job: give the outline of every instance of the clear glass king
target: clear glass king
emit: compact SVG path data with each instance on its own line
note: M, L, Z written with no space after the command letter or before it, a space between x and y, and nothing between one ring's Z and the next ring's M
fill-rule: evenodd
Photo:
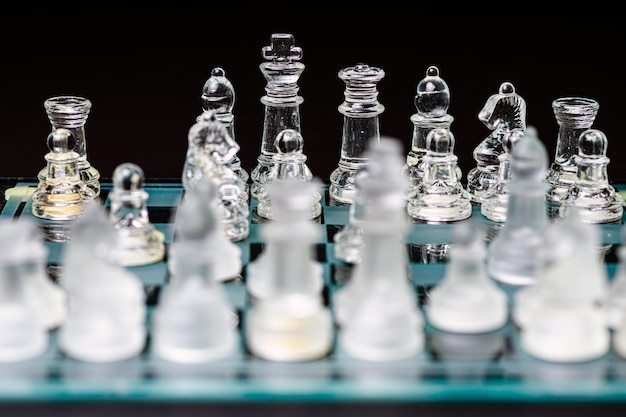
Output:
M347 85L344 93L345 100L338 108L339 112L344 115L341 154L338 166L330 175L330 182L329 193L332 205L352 204L356 193L355 177L357 172L367 164L365 153L366 144L371 140L380 141L379 115L383 113L385 109L378 101L377 83L384 78L385 74L383 70L360 62L356 66L342 69L338 75Z
M262 48L262 53L267 62L260 64L260 69L267 82L266 89L266 95L261 98L261 102L265 106L261 150L257 158L258 162L250 174L252 182L250 189L251 197L257 197L259 189L264 183L273 163L273 156L276 152L275 141L277 134L285 129L294 129L300 132L300 112L299 107L303 100L298 94L299 87L297 82L305 67L300 61L302 57L302 49L295 46L295 40L293 35L285 33L276 33L271 35L271 44Z

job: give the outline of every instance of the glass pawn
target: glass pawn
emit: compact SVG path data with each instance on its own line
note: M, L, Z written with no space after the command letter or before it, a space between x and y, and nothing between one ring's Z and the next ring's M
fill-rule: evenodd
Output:
M83 216L76 220L72 228L72 239L65 244L62 262L64 268L60 276L60 283L67 292L70 307L65 321L58 334L59 347L68 357L88 362L109 362L125 360L139 355L145 346L147 333L146 326L146 310L144 286L139 277L119 263L119 247L117 243L117 235L102 206L93 203L88 206Z
M134 266L150 264L163 260L165 252L164 234L153 226L149 219L147 202L149 198L148 192L144 189L145 177L143 170L137 165L133 163L122 163L115 168L113 175L113 187L109 195L110 204L109 213L109 219L114 226L119 240L120 250L120 263L124 266Z
M176 211L174 222L176 228L182 228L185 239L179 243L176 234L168 252L168 267L170 274L170 282L176 281L179 275L186 276L185 261L186 257L185 253L190 245L210 257L215 256L219 261L212 264L212 277L219 282L229 281L238 278L243 267L242 260L241 248L227 237L220 228L216 227L219 223L219 205L218 188L215 183L209 182L198 184L186 192L180 206L184 208Z
M547 187L544 178L548 163L546 148L540 140L534 127L529 126L522 137L516 143L512 150L510 163L511 177L508 183L509 194L507 208L506 221L496 237L491 242L488 248L487 269L490 276L499 282L511 285L526 285L534 283L539 272L540 258L544 233L550 221L547 214L545 194Z
M80 178L94 193L97 198L100 194L100 172L87 160L87 145L85 133L85 125L90 114L92 105L91 101L83 97L75 96L55 96L44 101L44 106L53 131L59 128L64 128L69 130L75 138L75 144L72 150L78 153L78 174ZM46 179L47 169L45 166L38 174L38 179L40 183Z
M508 184L511 175L510 170L511 153L514 145L524 134L524 130L520 129L514 129L509 134L504 137L502 142L503 148L503 153L498 157L500 162L498 176L498 181L497 185L483 195L483 200L480 208L483 215L487 218L492 221L501 223L506 221L507 208L509 197Z
M74 219L82 215L86 204L95 200L96 196L95 192L87 186L80 176L78 170L79 154L74 150L76 146L76 140L70 129L58 128L48 135L47 143L49 151L45 156L47 163L46 177L39 183L37 188L32 195L32 209L33 215L39 218L56 221L65 221Z
M274 218L274 210L270 195L265 189L265 185L274 181L283 181L289 179L303 183L312 182L311 172L306 163L307 157L303 152L304 143L302 135L296 130L292 129L285 129L278 134L275 141L276 152L273 157L273 161L271 169L266 176L266 180L263 186L258 188L256 214L262 218L270 220ZM308 213L308 219L315 219L321 215L321 193L315 190L310 197L310 207Z
M265 182L273 164L273 157L276 152L275 141L278 134L285 129L293 129L300 132L301 122L299 105L303 103L303 98L298 95L299 88L297 81L306 67L300 61L302 57L302 48L295 46L294 35L286 33L273 33L271 37L271 44L262 48L262 54L266 62L260 64L260 69L267 82L265 89L267 93L261 99L264 109L264 115L261 151L257 158L257 163L250 175L252 182L250 189L251 197L258 197L259 189Z
M363 205L364 212L360 223L364 243L361 263L354 266L349 281L333 293L333 308L335 321L338 326L338 347L349 356L369 361L390 361L408 358L420 352L424 344L423 329L423 316L417 304L416 292L409 277L407 256L404 240L408 225L405 209L408 180L402 171L402 165L395 165L395 175L382 176L368 175L362 180L360 191L368 204Z
M360 63L354 66L342 69L339 73L339 78L345 82L346 86L344 94L346 100L337 108L343 116L343 128L340 159L337 167L330 175L329 195L332 203L339 203L335 205L352 204L356 192L355 177L358 171L364 168L368 162L365 153L366 144L372 140L376 141L380 139L379 115L384 112L384 106L378 102L377 84L386 76L382 69Z
M552 108L559 128L558 133L554 160L546 173L546 180L550 186L546 195L547 201L558 206L576 180L577 168L575 160L578 155L578 148L580 136L584 131L592 127L599 109L599 103L593 99L582 97L563 97L555 99L552 103Z
M310 196L321 191L321 183L316 179L304 183L292 178L287 178L282 180L265 183L266 190L275 204L275 217L273 221L263 225L261 232L265 242L273 247L267 263L268 274L273 281L271 294L266 298L256 301L248 311L245 339L249 350L253 355L268 360L282 362L304 361L318 359L328 355L332 348L334 331L330 310L323 302L321 294L310 292L310 284L315 281L314 269L310 268L313 254L312 247L321 238L319 226L309 219Z
M202 183L211 182L217 184L218 196L216 201L219 206L219 212L225 235L233 242L241 241L247 238L249 234L249 208L247 186L237 174L230 168L228 164L239 149L239 145L231 138L225 125L218 121L216 114L212 111L205 111L194 125L190 128L188 136L189 143L183 169L182 182L184 189L188 191Z
M545 243L542 247L543 266L535 285L526 288L513 300L521 302L517 308L524 308L515 315L520 325L520 345L524 351L533 356L545 361L568 363L589 361L600 357L610 350L610 333L602 303L605 298L608 286L608 277L606 269L597 254L596 248L600 243L599 230L584 221L574 210L568 218L560 222L551 223L546 233Z
M46 313L40 310L52 305L48 302L37 306L37 301L51 301L42 293L37 295L37 291L45 288L40 285L35 286L35 279L41 283L42 277L38 276L40 263L41 248L38 244L33 247L29 246L33 230L26 221L9 219L0 220L0 363L19 362L35 358L43 354L49 346L49 342L46 323L42 320ZM58 315L60 306L53 302L51 314Z
M216 220L215 208L211 209L206 200L211 194L215 199L215 190L203 190L196 188L187 193L176 214L175 240L170 247L170 257L176 264L169 282L163 291L159 303L152 316L152 348L155 355L170 361L182 363L201 363L220 359L233 355L238 349L239 336L237 331L238 317L222 284L226 262L224 246L215 245L212 250L207 250L208 236L221 236L221 231ZM227 240L228 244L235 245Z
M470 221L457 223L454 228L454 245L450 248L449 261L443 278L428 294L428 299L425 309L426 316L430 324L442 330L458 333L480 333L492 331L502 327L508 321L508 301L507 294L488 275L485 267L486 249L484 240L476 224Z
M235 134L235 130L233 109L235 101L235 92L232 84L226 76L223 68L219 67L215 67L211 72L211 77L207 79L203 87L201 98L203 111L212 110L215 114L216 118L226 126L228 133L233 141L237 142ZM249 179L249 174L242 166L239 156L235 153L227 164L241 179L245 185L245 199L248 200L248 190L247 183Z
M397 175L396 167L402 164L401 147L399 142L390 138L383 137L378 140L374 139L372 144L366 151L364 155L369 163L355 175L355 184L356 190L353 202L350 206L348 223L333 236L335 257L347 263L355 264L360 262L363 248L363 237L360 223L366 210L365 205L370 203L360 190L362 181L367 177L372 176L380 180Z
M471 194L473 203L481 204L483 196L498 184L499 156L504 152L502 141L513 129L526 129L526 101L516 93L514 85L509 82L505 82L500 85L498 93L490 96L479 113L478 117L492 132L487 138L483 139L473 151L473 156L477 165L469 171L467 177L467 189Z
M408 153L404 167L410 182L408 194L409 198L413 195L424 174L423 158L427 152L426 138L429 132L436 128L442 128L449 129L454 119L451 115L447 113L450 102L450 92L447 83L440 77L438 66L429 66L426 71L426 75L417 85L414 101L417 112L410 117L413 127L411 147ZM462 174L460 168L458 167L457 177L460 181Z
M463 187L457 176L457 164L458 158L454 153L455 139L453 134L448 129L442 128L436 128L429 132L427 138L427 152L423 159L424 175L414 194L408 201L407 212L413 218L421 221L432 222L450 222L462 220L469 218L472 212L471 196Z
M588 129L581 133L578 144L578 154L574 159L576 166L576 178L562 199L559 209L559 216L565 217L572 206L576 206L583 221L597 224L620 222L623 215L624 200L614 187L609 183L607 169L610 160L606 155L608 144L607 136L601 131L596 129Z

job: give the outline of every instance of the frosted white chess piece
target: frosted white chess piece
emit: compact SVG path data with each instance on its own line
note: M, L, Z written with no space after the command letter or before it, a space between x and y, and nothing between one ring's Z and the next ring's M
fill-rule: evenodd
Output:
M188 259L186 252L190 250L197 251L212 259L218 259L211 266L213 279L219 282L229 281L238 277L243 267L241 249L237 244L228 239L221 229L214 226L219 222L219 205L217 191L218 186L210 182L198 185L186 192L179 209L174 216L175 228L193 229L193 231L186 230L184 234L185 238L180 241L175 237L169 248L168 257L168 267L170 274L170 282L177 280L179 275L185 276Z
M544 231L549 223L545 195L547 188L544 178L547 167L547 150L539 139L535 127L529 126L513 148L510 161L511 177L508 183L509 196L507 206L506 222L488 247L487 270L490 276L500 282L512 285L527 285L534 282L539 271Z
M14 220L8 218L0 221L0 362L16 362L31 359L42 355L49 346L49 338L47 330L58 325L65 317L64 293L52 285L44 270L47 252L44 246L38 240L38 231L35 225L26 219ZM44 310L50 308L49 312Z
M150 194L144 189L145 176L142 168L133 163L122 163L115 168L113 175L113 187L109 195L110 204L109 219L114 226L118 237L118 243L120 247L120 263L124 266L136 266L154 263L163 260L165 253L164 234L153 226L149 219L147 203Z
M429 323L438 328L446 331L462 333L479 333L492 331L502 327L508 321L508 301L507 294L488 276L485 265L486 253L485 243L476 224L470 221L456 224L454 231L454 244L450 249L450 259L443 278L428 294L428 300L425 310Z
M87 206L85 212L72 226L72 239L65 244L63 259L64 268L59 281L67 292L70 307L65 321L58 334L59 348L70 357L89 362L109 362L122 360L137 356L144 348L146 341L146 313L145 294L142 282L138 277L119 263L119 250L116 233L101 205L93 203Z
M372 173L363 179L360 190L367 204L362 205L364 212L359 223L362 230L364 243L361 262L355 265L349 281L342 287L336 290L333 297L333 308L335 320L339 328L338 345L341 350L351 356L368 361L388 361L410 357L417 354L424 346L423 317L417 305L415 290L409 278L404 239L408 226L405 208L408 179L402 172L402 164L397 164L396 175L377 176ZM369 146L373 148L377 145L373 143Z
M238 334L237 330L238 318L222 284L225 266L231 264L240 267L236 259L227 259L234 254L226 255L224 248L230 245L236 246L221 234L216 208L207 209L206 197L214 196L215 191L202 191L200 187L190 191L178 208L176 219L176 238L170 247L170 256L175 262L171 279L161 295L159 304L152 316L152 349L156 355L170 361L186 363L196 363L222 359L235 353L238 349ZM219 245L219 236L224 246Z
M321 293L311 293L311 284L316 282L315 271L311 266L313 254L311 250L313 244L319 240L320 234L319 226L308 218L310 210L310 196L320 190L322 184L316 179L304 182L291 178L267 182L264 187L275 204L275 217L271 222L264 224L261 233L268 245L273 246L265 265L268 269L268 275L273 281L271 285L272 291L267 297L255 301L248 311L245 339L248 347L253 355L269 360L285 362L318 359L328 354L332 348L334 330L330 310L323 302Z
M562 221L550 224L541 250L543 261L536 284L522 289L514 300L518 309L514 317L521 328L520 335L520 344L523 350L540 359L553 362L583 362L599 358L610 350L610 331L602 304L608 288L608 277L606 268L601 261L596 250L600 240L599 230L583 221L574 208L569 216Z

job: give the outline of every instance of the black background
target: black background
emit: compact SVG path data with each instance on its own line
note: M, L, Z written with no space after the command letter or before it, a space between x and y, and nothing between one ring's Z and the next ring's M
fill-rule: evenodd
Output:
M476 117L489 96L498 92L501 82L510 81L527 103L527 124L535 126L552 160L558 129L550 103L559 96L582 96L596 99L601 105L594 127L603 131L609 139L609 180L626 180L626 141L624 137L624 48L621 42L624 23L610 14L569 16L533 15L446 15L444 4L437 13L409 9L379 10L362 8L355 11L289 8L289 12L267 4L260 8L216 8L162 11L77 14L8 13L2 16L0 112L3 149L0 153L0 177L33 177L45 164L46 138L51 128L42 102L55 95L78 95L91 99L93 106L85 128L88 159L107 179L122 161L140 164L149 179L180 178L187 145L187 134L201 110L201 89L215 66L222 66L235 89L235 137L241 148L239 155L246 170L252 171L260 150L264 108L260 101L267 84L258 67L263 61L260 49L270 43L271 33L291 33L303 51L302 62L306 67L298 83L304 102L300 107L301 126L308 163L314 175L326 181L339 160L343 117L336 109L343 102L345 85L338 77L338 70L361 62L385 70L385 78L378 84L379 100L386 110L380 117L381 135L398 138L408 152L413 126L409 119L416 111L413 101L417 86L429 65L436 65L450 89L456 152L464 175L475 165L471 152L490 132Z

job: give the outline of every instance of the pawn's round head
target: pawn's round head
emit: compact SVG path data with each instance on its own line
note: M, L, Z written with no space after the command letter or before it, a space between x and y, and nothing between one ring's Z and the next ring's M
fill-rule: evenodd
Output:
M290 155L295 154L302 153L304 144L302 136L297 130L293 129L285 129L280 132L277 136L275 141L275 145L277 150L279 154L283 154Z
M145 178L143 170L137 165L133 163L124 163L117 166L113 175L113 185L115 189L125 191L138 191L143 190Z
M50 151L56 153L65 153L72 152L76 145L76 139L70 130L63 128L57 128L50 133L47 138L47 145Z
M430 131L427 136L427 148L430 153L436 155L445 155L450 154L454 151L455 140L454 136L450 130L445 128L437 128Z
M608 143L606 135L598 129L588 129L581 133L579 140L579 155L587 157L602 157L606 155Z

